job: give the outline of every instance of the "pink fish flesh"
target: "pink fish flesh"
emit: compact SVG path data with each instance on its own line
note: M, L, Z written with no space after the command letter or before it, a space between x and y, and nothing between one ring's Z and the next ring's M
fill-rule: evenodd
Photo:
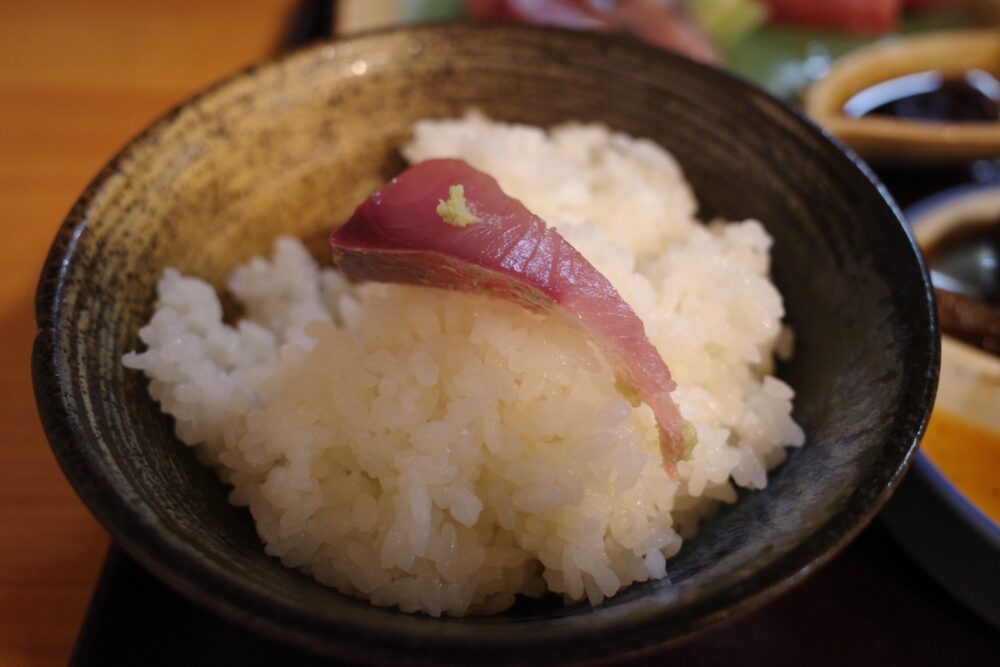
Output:
M615 369L620 388L650 406L658 422L664 465L669 475L676 476L676 462L685 455L685 441L693 439L670 395L676 386L664 361L647 337L641 320L607 279L564 238L520 202L504 193L495 179L458 159L437 159L418 163L383 186L357 208L351 219L331 236L334 262L350 279L402 283L485 293L510 300L534 311L559 315L581 326L606 354Z

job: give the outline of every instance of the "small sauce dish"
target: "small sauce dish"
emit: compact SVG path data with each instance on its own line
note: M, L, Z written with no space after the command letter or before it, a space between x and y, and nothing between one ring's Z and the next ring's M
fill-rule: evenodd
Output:
M807 91L805 109L813 119L834 133L869 161L884 163L919 163L924 164L967 161L1000 156L1000 30L993 28L948 31L888 39L858 50L836 62L827 76Z

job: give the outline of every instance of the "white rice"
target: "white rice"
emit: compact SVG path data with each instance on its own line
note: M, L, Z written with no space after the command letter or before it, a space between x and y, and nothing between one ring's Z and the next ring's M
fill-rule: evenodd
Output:
M695 219L696 203L675 160L659 146L593 125L568 124L549 131L496 123L472 114L461 120L420 122L403 154L411 161L442 156L460 157L495 176L503 188L560 230L605 275L636 310L679 384L675 399L700 436L690 460L679 463L679 480L669 480L661 465L655 423L648 407L633 408L617 393L611 368L579 332L508 303L473 295L394 285L351 285L332 269L321 269L296 239L278 239L271 259L257 258L233 271L227 287L244 306L246 318L235 327L224 324L219 299L210 285L168 268L159 284L156 314L139 333L148 350L125 355L124 364L149 376L151 394L176 421L177 436L197 450L232 487L231 502L249 507L268 553L349 595L430 615L498 612L512 604L516 594L539 595L547 591L596 604L634 582L665 577L669 559L718 503L736 500L735 485L761 489L789 446L802 445L803 432L791 417L793 391L770 373L776 348L784 339L782 298L768 277L770 239L758 221L703 224Z

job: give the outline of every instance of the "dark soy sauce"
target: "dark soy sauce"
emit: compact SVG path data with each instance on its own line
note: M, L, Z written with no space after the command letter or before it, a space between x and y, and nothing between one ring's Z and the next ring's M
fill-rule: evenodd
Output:
M867 116L883 116L911 120L945 122L987 122L1000 120L1000 82L991 74L982 70L970 70L963 75L955 76L945 76L935 71L921 72L884 81L855 94L844 106L845 115L856 118Z
M990 222L979 220L957 225L926 251L928 263L932 269L951 277L968 286L969 295L1000 307L1000 217Z
M958 225L925 252L936 288L940 324L943 332L1000 356L1000 218L993 221L977 221Z

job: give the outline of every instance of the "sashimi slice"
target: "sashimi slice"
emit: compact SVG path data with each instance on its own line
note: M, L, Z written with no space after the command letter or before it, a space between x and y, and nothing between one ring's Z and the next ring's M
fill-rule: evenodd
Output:
M669 475L676 476L676 463L694 443L693 428L683 421L670 393L676 388L665 362L648 338L641 320L607 279L567 241L520 202L504 193L495 179L458 159L437 159L418 163L389 182L360 205L350 220L331 236L335 264L351 279L412 284L483 293L510 300L534 311L562 316L582 327L606 354L615 369L620 389L636 403L639 399L652 409L658 424L664 464Z

